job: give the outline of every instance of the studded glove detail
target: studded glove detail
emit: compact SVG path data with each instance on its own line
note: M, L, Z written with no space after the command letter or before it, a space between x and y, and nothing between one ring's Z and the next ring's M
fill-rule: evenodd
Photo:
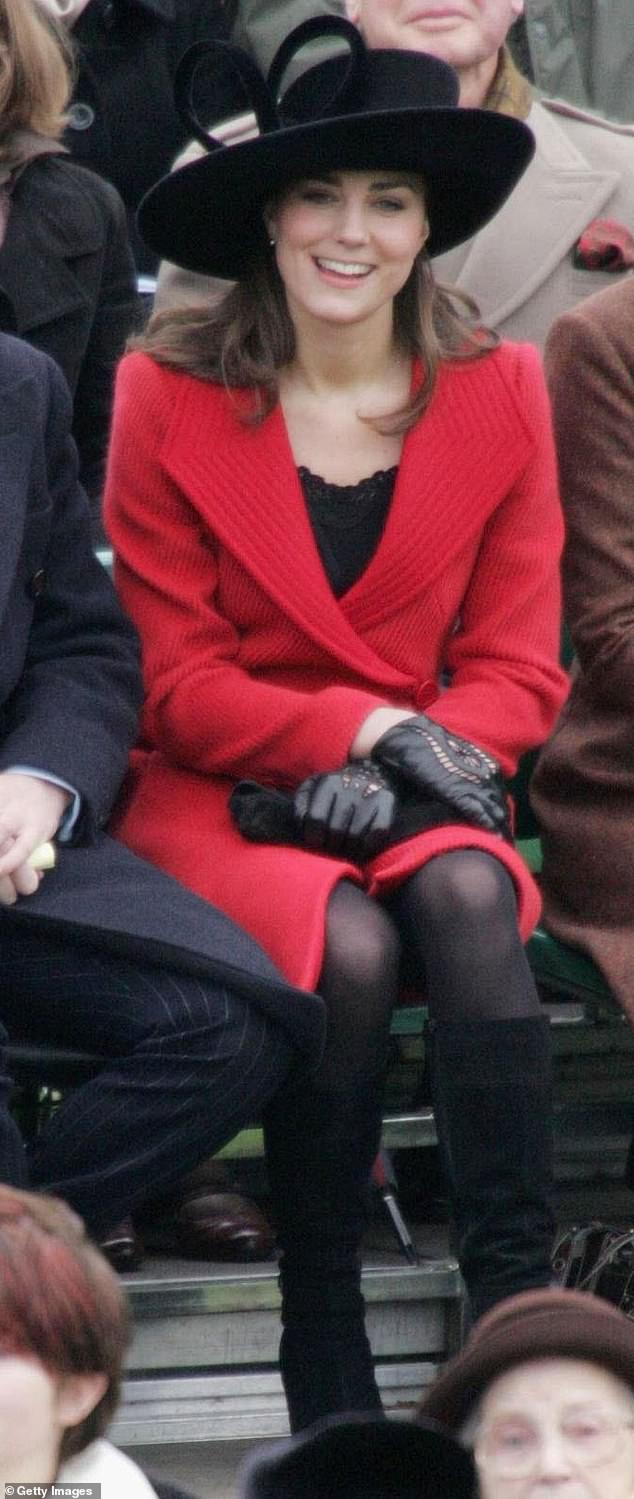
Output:
M383 735L374 746L373 757L424 796L442 800L456 812L457 818L510 839L509 815L500 768L496 760L469 741L447 730L422 714L406 720Z

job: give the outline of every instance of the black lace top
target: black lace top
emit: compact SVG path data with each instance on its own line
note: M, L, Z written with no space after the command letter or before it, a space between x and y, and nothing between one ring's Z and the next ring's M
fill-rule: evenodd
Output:
M341 485L329 482L300 466L298 472L319 554L331 587L336 597L340 597L348 591L365 570L378 546L388 515L398 470L396 466L387 470L380 470L354 485Z

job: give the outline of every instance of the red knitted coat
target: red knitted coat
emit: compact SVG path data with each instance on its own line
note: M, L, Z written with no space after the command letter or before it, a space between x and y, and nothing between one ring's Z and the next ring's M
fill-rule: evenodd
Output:
M337 601L322 570L279 406L258 428L240 421L240 403L215 386L166 369L140 353L124 359L118 377L106 504L120 593L142 636L147 697L142 733L114 827L121 839L244 924L297 986L314 987L321 967L326 900L336 881L347 876L379 895L438 853L453 847L478 847L498 855L516 879L521 931L526 938L540 911L537 890L520 858L497 838L461 824L428 831L397 846L364 867L290 847L250 844L235 830L226 807L232 784L242 776L293 787L309 774L341 765L363 719L380 704L413 706L492 752L511 773L522 751L545 740L565 693L566 680L558 665L560 610L558 566L562 533L548 405L538 357L532 347L507 345L475 362L444 366L430 407L405 439L393 502L379 547L363 576ZM438 683L443 669L452 682L444 691Z

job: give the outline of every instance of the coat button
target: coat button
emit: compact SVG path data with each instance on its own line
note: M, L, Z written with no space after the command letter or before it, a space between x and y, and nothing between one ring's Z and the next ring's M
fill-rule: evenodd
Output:
M35 600L40 598L44 594L46 583L46 574L44 569L40 567L32 576L28 582L27 587L27 593L30 598Z
M67 115L67 121L69 128L82 132L90 129L95 120L95 112L91 105L82 101L77 101L71 105Z

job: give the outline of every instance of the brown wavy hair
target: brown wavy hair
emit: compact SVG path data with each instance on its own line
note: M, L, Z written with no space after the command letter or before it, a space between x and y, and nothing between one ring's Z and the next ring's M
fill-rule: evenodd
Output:
M4 146L19 131L32 131L58 140L62 133L66 122L65 112L72 90L73 69L71 45L63 28L41 10L34 0L0 0L0 157Z
M272 253L255 261L250 272L232 286L221 299L154 313L143 333L131 340L131 348L143 350L159 363L231 389L253 390L254 402L243 414L246 421L259 423L271 412L279 399L279 372L295 358L295 329L287 306L284 285ZM415 260L407 281L394 300L394 327L397 344L407 355L420 360L423 372L422 384L402 409L372 420L371 424L384 433L403 433L414 425L432 398L440 364L444 361L475 359L490 351L499 341L496 334L482 327L476 304L462 292L435 282L429 258L422 250Z

